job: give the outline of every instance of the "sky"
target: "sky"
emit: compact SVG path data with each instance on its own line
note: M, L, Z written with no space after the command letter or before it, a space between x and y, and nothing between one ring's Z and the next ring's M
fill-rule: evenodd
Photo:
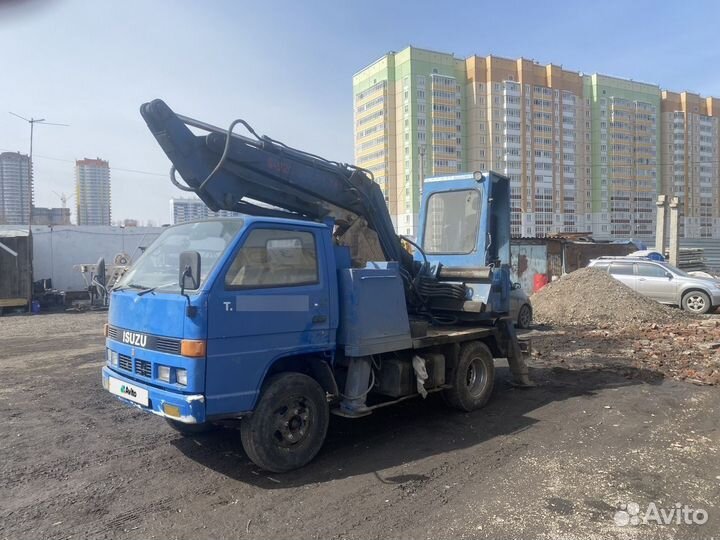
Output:
M0 151L29 151L29 125L7 112L66 124L70 127L37 126L33 142L36 206L61 206L58 194L74 192L74 159L101 157L111 163L113 220L132 218L156 223L169 223L169 198L182 195L167 179L170 163L146 127L138 111L142 102L163 98L175 111L222 127L242 117L260 133L336 161L353 162L352 75L387 52L413 46L447 52L463 58L473 54L528 58L587 73L599 73L659 84L662 88L720 96L720 42L717 37L720 2L685 1L682 5L649 1L555 2L519 1L343 1L169 1L0 0Z

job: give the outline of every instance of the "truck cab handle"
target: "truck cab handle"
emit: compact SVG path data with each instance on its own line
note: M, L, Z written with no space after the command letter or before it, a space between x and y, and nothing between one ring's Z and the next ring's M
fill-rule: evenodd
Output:
M327 319L328 318L324 315L314 315L312 319L312 323L316 324L317 323L322 323L326 321Z

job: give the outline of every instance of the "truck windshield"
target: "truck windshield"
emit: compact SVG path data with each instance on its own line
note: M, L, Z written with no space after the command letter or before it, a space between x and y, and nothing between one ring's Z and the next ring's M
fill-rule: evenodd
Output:
M117 283L116 288L126 287L140 289L158 288L160 292L179 292L179 255L185 251L197 251L201 257L201 287L205 282L206 278L218 261L230 242L242 227L244 221L235 219L182 224L165 230Z
M480 216L480 191L476 189L441 192L430 195L427 206L425 229L423 240L423 250L429 254L465 254L470 253L476 248Z

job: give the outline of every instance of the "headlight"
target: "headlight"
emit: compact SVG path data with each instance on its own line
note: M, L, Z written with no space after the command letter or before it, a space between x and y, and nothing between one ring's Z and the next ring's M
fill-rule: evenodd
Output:
M158 364L158 368L157 377L158 379L166 382L170 382L170 374L171 368L167 366L159 365Z
M178 368L177 370L176 368L176 380L178 384L182 385L187 386L187 373L186 369L182 369Z
M109 349L108 348L107 353L108 361L110 365L114 367L118 367L118 353Z

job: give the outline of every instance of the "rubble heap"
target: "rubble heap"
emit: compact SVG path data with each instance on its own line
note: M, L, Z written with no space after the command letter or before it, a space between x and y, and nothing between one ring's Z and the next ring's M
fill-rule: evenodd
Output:
M564 276L546 286L531 297L535 321L542 324L584 326L604 326L609 325L622 327L642 325L647 323L668 324L688 321L693 317L678 309L665 306L637 293L611 276L606 272L591 268L583 268Z

